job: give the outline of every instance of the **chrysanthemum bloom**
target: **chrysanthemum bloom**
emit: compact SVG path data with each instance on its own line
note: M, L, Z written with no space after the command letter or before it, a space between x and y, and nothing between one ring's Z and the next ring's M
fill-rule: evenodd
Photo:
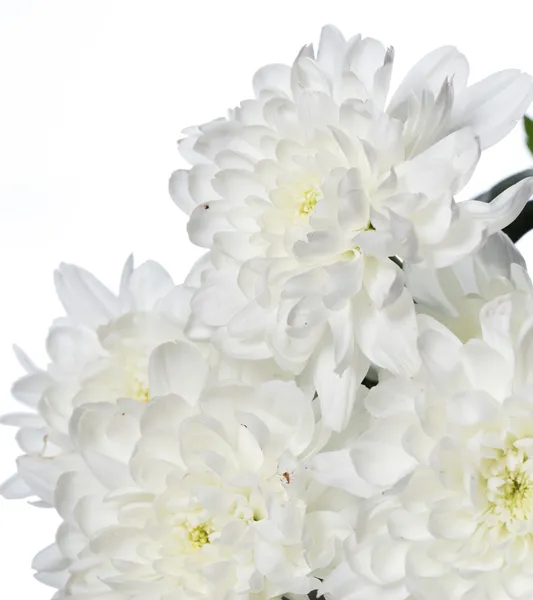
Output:
M18 473L2 486L1 493L10 498L38 495L45 504L53 504L54 487L58 477L76 461L68 431L68 423L75 407L87 402L113 402L122 397L132 398L141 403L147 402L153 393L150 388L149 357L153 349L165 341L183 339L183 330L188 314L188 290L174 284L169 274L157 263L147 262L136 268L130 258L123 271L119 294L115 295L86 270L70 265L61 265L55 276L57 292L67 315L55 321L50 330L46 344L51 364L44 370L38 368L17 348L18 356L27 373L15 383L12 390L15 398L32 411L4 416L2 422L19 428L17 440L24 453L17 461Z
M115 402L120 398L129 398L142 403L148 402L158 391L151 382L153 375L150 357L155 348L166 342L186 339L184 332L190 313L190 299L198 285L193 273L182 285L176 285L163 267L151 260L134 269L132 257L126 263L121 278L119 294L115 295L90 273L73 265L61 265L55 275L57 293L67 315L53 322L46 342L50 363L45 370L39 368L17 347L16 353L27 374L14 383L12 393L16 399L32 411L1 416L0 422L19 428L16 439L24 453L17 461L17 473L0 487L0 493L9 498L20 498L37 495L44 504L53 505L54 490L58 477L75 464L78 458L69 438L68 423L75 408L87 402ZM273 377L290 380L290 374L281 373L272 360L256 361L237 360L220 355L210 344L201 344L202 351L209 361L212 374L218 379L237 377L250 383L261 382Z
M312 373L329 425L341 429L350 413L356 388L371 363L401 375L411 376L419 367L413 299L405 289L402 272L389 257L441 267L451 264L475 249L485 237L512 222L533 192L533 181L524 180L489 204L478 202L455 203L453 197L468 181L483 149L500 140L520 118L533 97L532 78L513 70L503 71L467 88L468 62L454 47L443 47L425 56L409 73L387 102L394 53L375 40L355 37L346 41L336 28L325 27L316 56L311 46L304 47L292 66L272 65L260 69L254 77L254 98L244 102L227 117L185 130L187 137L179 143L180 153L193 167L174 172L169 185L173 200L190 216L188 231L193 243L211 249L212 268L205 271L201 287L193 298L192 310L199 323L213 328L212 340L230 356L260 359L273 356L283 368L298 374L305 366Z
M358 504L351 495L315 482L306 464L322 448L333 443L327 430L322 426L317 406L292 382L271 381L254 387L239 383L204 388L208 375L207 364L194 347L168 342L153 352L154 371L161 396L146 404L124 399L112 404L88 404L75 410L70 427L71 438L87 467L61 476L56 495L57 508L65 523L60 527L56 544L42 552L35 561L39 579L59 588L57 599L96 600L168 600L180 598L214 600L268 600L286 594L308 594L338 564L343 543L355 525Z
M511 600L533 598L533 296L525 304L523 292L517 291L497 298L485 304L479 313L480 335L464 343L430 317L422 316L420 345L424 368L415 380L391 378L371 389L364 403L376 422L361 435L351 453L356 472L375 489L362 506L357 526L357 543L352 539L345 546L347 560L324 583L322 590L338 600L410 599L431 600Z

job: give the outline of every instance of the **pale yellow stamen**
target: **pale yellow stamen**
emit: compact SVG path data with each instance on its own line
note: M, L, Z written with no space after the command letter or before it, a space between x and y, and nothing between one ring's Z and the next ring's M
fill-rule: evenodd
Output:
M300 217L305 217L312 213L318 201L322 198L322 194L319 188L313 187L312 188L306 189L303 193L303 200L299 206L298 213Z
M513 517L521 519L527 518L527 516L533 507L533 486L530 478L528 474L523 472L519 472L512 475L504 486L504 498Z
M147 403L151 400L150 392L149 388L140 381L136 381L135 392L135 397L139 402L143 403Z
M210 542L209 537L211 530L205 522L195 527L190 527L188 535L191 546L195 549L199 549Z
M533 483L528 473L520 471L516 471L507 474L505 481L496 494L491 494L491 513L498 516L504 521L517 520L527 520L533 513Z
M487 480L489 507L489 513L498 521L504 523L527 520L533 516L533 481L529 472L523 468L528 457L520 449L511 444L510 448L502 452L499 458L491 461L490 475Z

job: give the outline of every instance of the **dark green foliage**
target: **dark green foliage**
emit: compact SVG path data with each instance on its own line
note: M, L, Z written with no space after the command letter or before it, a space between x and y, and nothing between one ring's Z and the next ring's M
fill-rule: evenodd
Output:
M362 383L369 389L376 386L378 382L377 381L367 377L365 377Z
M524 125L526 133L527 139L526 137L527 145L528 147L532 154L533 154L533 120L529 118L526 116L524 116Z
M515 243L518 240L532 229L533 229L533 201L530 201L524 208L521 214L517 218L516 220L503 230Z

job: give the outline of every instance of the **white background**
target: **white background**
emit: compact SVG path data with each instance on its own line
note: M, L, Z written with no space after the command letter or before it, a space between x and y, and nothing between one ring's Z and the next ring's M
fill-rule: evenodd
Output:
M167 196L167 179L178 163L175 145L180 129L218 116L250 94L252 72L267 62L290 62L301 45L318 39L320 26L331 21L349 35L359 32L396 46L396 81L417 58L438 45L455 44L469 57L473 81L501 68L516 67L533 73L533 7L530 0L491 3L463 0L388 1L236 0L211 1L117 0L0 0L0 413L17 408L9 395L10 382L21 373L11 353L11 343L16 341L45 365L44 338L50 320L61 313L52 285L52 271L61 260L81 264L115 287L123 261L133 249L138 262L150 258L163 262L179 281L199 251L187 244L183 216ZM32 579L29 564L36 551L52 541L56 522L51 512L36 509L23 502L0 501L0 597L15 600L39 600L51 597L51 591ZM518 128L502 144L486 153L466 195L484 190L503 177L533 164L523 142L523 134ZM11 475L17 451L12 430L0 430L0 481ZM533 266L533 240L521 247Z

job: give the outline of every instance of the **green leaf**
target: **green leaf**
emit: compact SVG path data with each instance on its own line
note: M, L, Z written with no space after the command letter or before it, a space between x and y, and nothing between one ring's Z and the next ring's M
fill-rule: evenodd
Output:
M533 120L529 118L526 116L524 116L524 125L526 133L527 139L527 145L531 153L533 154Z
M533 201L529 201L520 214L514 221L503 230L511 239L513 242L517 242L521 237L533 229Z

